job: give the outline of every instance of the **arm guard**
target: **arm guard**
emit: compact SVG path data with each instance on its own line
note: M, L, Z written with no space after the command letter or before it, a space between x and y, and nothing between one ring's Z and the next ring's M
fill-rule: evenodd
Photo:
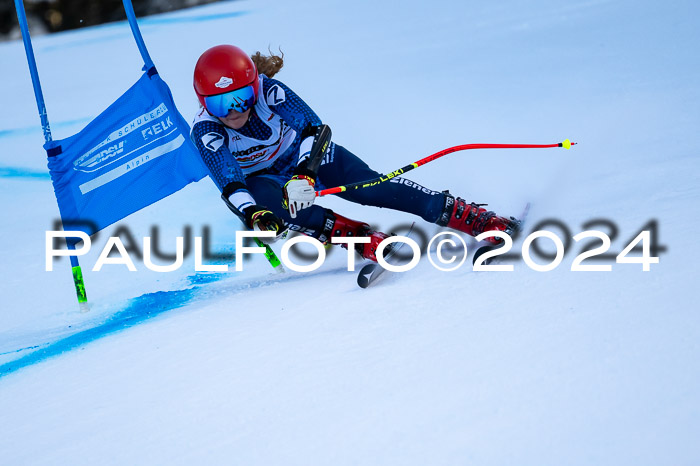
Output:
M302 133L301 137L300 154L295 174L300 175L309 176L315 180L318 170L330 145L332 134L329 125L312 126L309 124Z

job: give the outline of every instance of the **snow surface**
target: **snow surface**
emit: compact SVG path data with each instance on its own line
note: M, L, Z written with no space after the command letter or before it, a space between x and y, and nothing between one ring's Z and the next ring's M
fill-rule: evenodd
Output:
M555 271L538 273L518 262L513 273L476 273L466 266L453 273L437 272L425 259L410 274L385 276L377 286L362 291L355 284L355 274L344 271L345 252L337 249L318 272L274 275L261 257L246 263L243 273L209 274L195 274L191 256L178 272L158 274L137 261L138 273L117 265L90 272L113 227L100 234L82 263L92 312L78 313L67 259L56 261L54 272L44 272L44 235L58 215L42 146L43 142L21 41L0 44L3 89L0 95L0 258L0 456L2 464L650 464L700 464L700 316L695 297L700 163L697 148L700 71L698 3L618 0L449 2L248 1L224 2L144 19L139 23L150 52L187 120L197 110L190 77L199 53L217 43L234 43L249 51L283 48L286 64L279 77L297 91L333 129L335 139L382 171L390 171L448 146L472 142L549 143L568 138L581 143L572 150L474 151L453 154L412 172L409 178L435 189L446 189L505 214L517 213L527 199L534 203L529 226L549 217L562 220L576 235L591 218L611 219L621 231L611 250L618 253L646 222L656 218L665 252L648 273L638 265L614 264L612 272L571 273L572 252ZM35 38L34 45L54 137L74 134L139 78L141 61L126 22ZM209 225L213 251L231 253L238 222L221 203L214 184L205 179L124 220L138 241L157 224L163 248L170 251L187 224L199 237ZM323 198L322 204L386 230L413 219L404 214ZM418 219L418 225L433 235L437 230Z

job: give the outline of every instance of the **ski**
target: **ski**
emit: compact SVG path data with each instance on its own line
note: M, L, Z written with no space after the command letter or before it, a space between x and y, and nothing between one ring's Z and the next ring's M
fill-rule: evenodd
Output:
M511 220L515 221L516 225L513 231L507 232L514 241L522 231L532 203L528 202L525 206L521 214L517 218L510 216ZM490 245L484 246L475 251L472 264L475 264L479 257L487 252L492 251L501 247L501 245ZM483 264L486 265L490 264L494 260L491 258L484 260Z
M362 267L358 274L357 281L358 285L362 288L366 288L376 281L378 277L385 273L387 271L382 266L375 262L370 262ZM384 255L385 260L390 263L390 259L403 248L406 243L404 242L396 242L391 244L389 252ZM409 232L401 236L411 238L415 223L413 223L408 231Z

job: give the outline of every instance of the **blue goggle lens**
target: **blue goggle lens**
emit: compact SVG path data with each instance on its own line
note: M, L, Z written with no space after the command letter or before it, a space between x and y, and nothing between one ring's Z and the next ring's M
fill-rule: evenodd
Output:
M205 104L208 111L213 115L217 117L224 117L232 110L243 113L254 105L255 96L253 88L251 85L227 93L205 97Z

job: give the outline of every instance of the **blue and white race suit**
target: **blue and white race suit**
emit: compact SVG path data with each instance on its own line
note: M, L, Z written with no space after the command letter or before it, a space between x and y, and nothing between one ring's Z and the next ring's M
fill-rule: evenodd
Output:
M221 191L240 212L252 203L264 206L283 220L291 228L325 241L333 218L330 210L317 205L299 211L296 218L292 220L282 203L284 184L291 178L298 163L304 129L321 125L321 120L311 108L287 86L280 81L260 75L258 81L258 98L245 125L237 130L225 126L220 120L201 107L194 120L191 137L208 169L211 177ZM347 200L365 205L389 208L415 214L434 224L441 214L445 204L445 194L424 187L403 178L398 177L373 187L349 191L337 195ZM331 143L318 172L316 190L377 178L381 175L339 144Z

